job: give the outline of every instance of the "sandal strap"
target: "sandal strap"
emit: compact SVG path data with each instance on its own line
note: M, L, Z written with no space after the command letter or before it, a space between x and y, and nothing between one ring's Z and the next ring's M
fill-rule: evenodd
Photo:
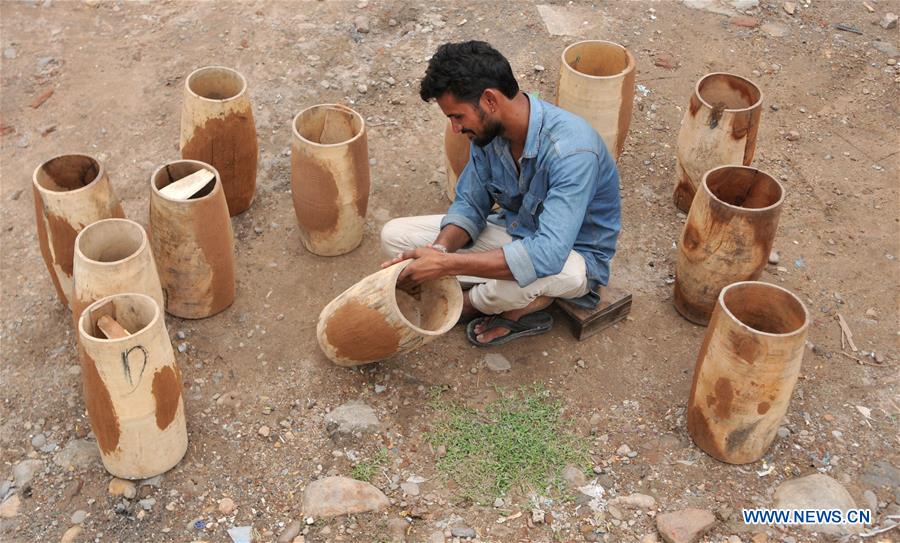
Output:
M489 322L485 324L482 333L500 327L507 328L512 333L521 332L532 328L515 321L498 316L494 316Z

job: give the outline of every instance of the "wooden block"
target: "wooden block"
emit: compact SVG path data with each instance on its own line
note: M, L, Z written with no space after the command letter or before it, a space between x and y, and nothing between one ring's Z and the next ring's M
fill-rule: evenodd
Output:
M170 199L183 200L189 199L203 188L214 178L215 174L209 170L204 168L168 185L159 190L159 192Z
M110 301L91 310L90 317L90 322L92 323L94 331L93 336L103 339L104 334L107 339L116 339L132 335L115 320L115 305Z
M600 303L594 309L586 309L564 299L556 299L556 305L568 316L574 336L580 341L587 338L625 318L630 311L632 302L632 295L619 289L608 287L600 287Z

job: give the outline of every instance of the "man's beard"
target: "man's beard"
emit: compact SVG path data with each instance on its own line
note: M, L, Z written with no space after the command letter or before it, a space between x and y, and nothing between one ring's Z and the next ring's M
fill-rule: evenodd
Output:
M475 106L483 125L483 134L479 136L476 135L472 140L474 144L481 148L485 147L490 143L498 136L502 135L504 131L504 127L501 122L497 121L490 122L485 124L486 114L479 104Z

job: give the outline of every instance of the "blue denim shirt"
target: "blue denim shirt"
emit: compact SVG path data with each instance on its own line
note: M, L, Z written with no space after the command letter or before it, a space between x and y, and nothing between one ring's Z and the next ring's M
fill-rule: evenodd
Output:
M591 293L577 300L579 305L593 306L600 300L595 291L598 286L607 284L620 227L619 178L615 163L597 132L582 118L529 95L530 105L529 125L518 174L511 154L508 140L499 136L484 148L470 144L470 158L458 181L455 200L440 226L451 224L462 227L474 241L486 226L487 220L504 227L514 240L502 247L508 265L517 283L524 287L539 278L559 274L571 250L577 251L585 260ZM490 214L494 201L500 205L500 213Z

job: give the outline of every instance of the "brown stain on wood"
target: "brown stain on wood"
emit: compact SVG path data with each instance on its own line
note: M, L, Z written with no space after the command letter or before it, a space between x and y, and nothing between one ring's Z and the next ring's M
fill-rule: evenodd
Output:
M755 337L747 335L743 335L734 331L730 331L729 336L731 347L739 358L751 365L759 358L762 351L762 347L759 342Z
M86 406L94 433L101 451L105 454L110 454L117 449L120 436L120 428L118 416L108 390L96 367L96 363L84 349L80 349L82 355L81 359L84 394Z
M71 278L73 269L74 247L75 239L77 237L78 231L64 218L52 213L47 213L46 217L49 230L49 240L52 245L55 263L60 266L63 272Z
M716 396L715 411L716 416L720 419L726 419L731 415L732 404L735 394L730 379L721 377L715 382L714 391Z
M335 348L337 357L362 362L387 358L398 351L401 338L398 330L391 326L377 309L364 305L357 301L348 301L339 307L329 318L325 327L326 341Z
M360 138L353 142L350 146L349 152L353 167L356 194L355 195L355 202L356 210L359 216L364 218L366 215L370 190L370 173L368 159L368 148L365 132Z
M155 372L152 384L151 391L155 401L155 414L157 427L161 430L165 430L173 421L177 412L180 402L182 388L180 380L180 372L171 365L167 365Z
M234 216L247 209L253 200L256 183L258 148L255 125L252 110L239 113L232 113L222 117L212 117L201 126L196 126L192 135L181 150L182 158L202 161L211 165L219 172L230 215Z
M634 90L636 74L636 66L627 51L623 51L626 65L631 61L631 69L624 77L622 83L620 101L620 108L617 123L617 136L613 158L617 161L623 150L625 140L627 136L632 116L634 100Z
M679 168L681 176L676 186L673 196L673 200L676 208L685 213L689 212L691 206L695 196L696 190L686 170L679 164Z
M194 213L192 217L193 235L211 274L210 287L201 299L208 304L207 314L212 315L231 305L235 296L234 258L233 237L229 235L227 223L230 219L223 213L219 199L213 197L197 201L194 205ZM192 275L187 275L179 286L182 292L191 292L196 289L191 280ZM214 227L223 222L227 224L223 230Z
M50 248L48 234L45 222L45 216L43 202L40 193L36 187L32 184L32 190L34 203L38 238L41 254L49 272L50 276L59 298L68 305L68 301L53 265L53 257Z
M292 153L292 195L298 221L301 227L309 232L317 232L330 233L336 230L339 217L338 188L333 173L318 161L301 151ZM368 196L368 190L366 196L366 203Z
M699 406L689 408L687 420L688 431L695 442L699 447L717 459L724 460L724 455L716 440L715 436L703 411Z
M702 106L702 102L695 92L691 97L689 103L689 109L691 117L695 117Z
M770 408L770 403L765 401L764 402L760 402L757 406L757 413L761 415L767 413Z

